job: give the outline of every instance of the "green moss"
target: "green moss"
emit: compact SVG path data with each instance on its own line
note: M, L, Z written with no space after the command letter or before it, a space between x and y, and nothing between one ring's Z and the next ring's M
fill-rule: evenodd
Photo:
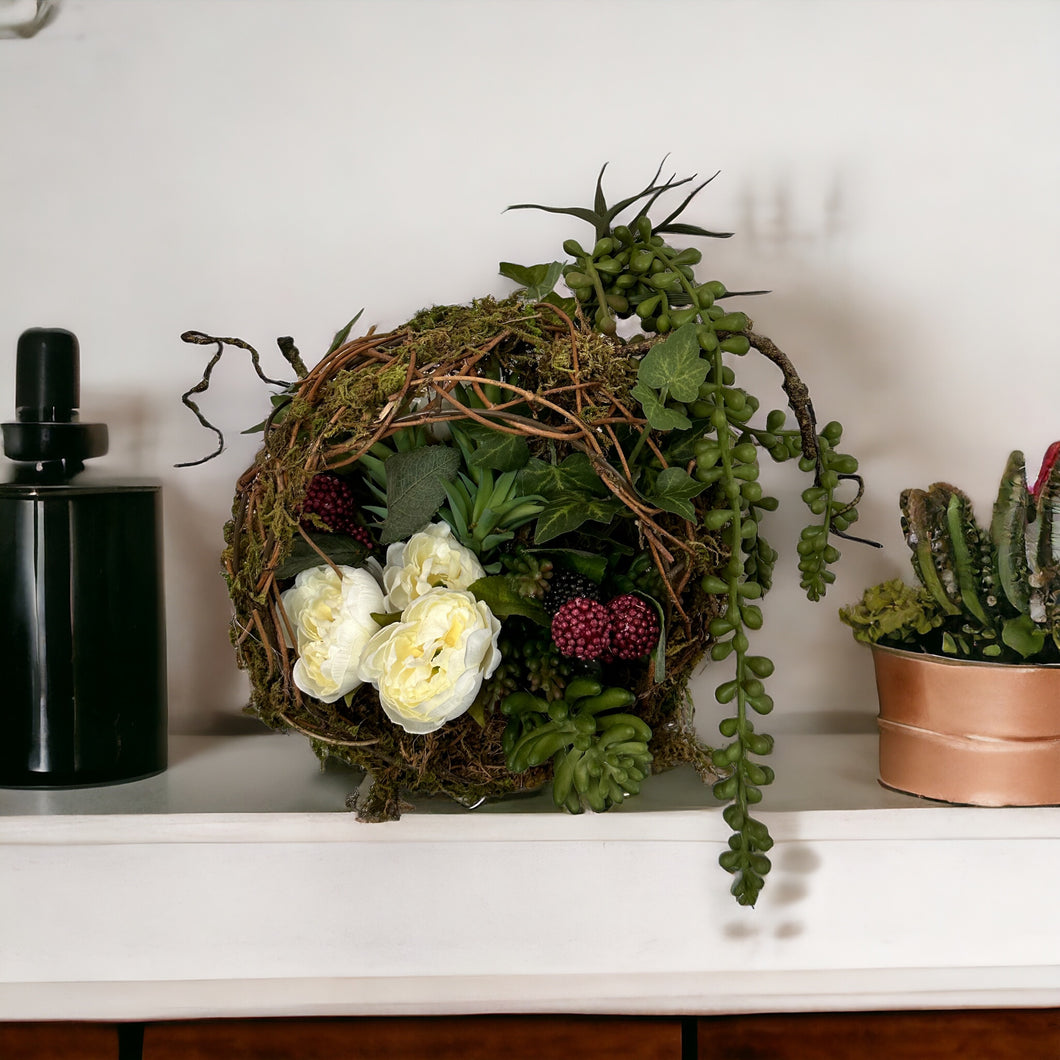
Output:
M912 641L916 638L925 636L942 624L945 618L931 594L925 588L908 586L900 579L893 579L867 589L859 603L839 610L840 619L852 628L855 639L862 643L871 644L884 640L896 643Z

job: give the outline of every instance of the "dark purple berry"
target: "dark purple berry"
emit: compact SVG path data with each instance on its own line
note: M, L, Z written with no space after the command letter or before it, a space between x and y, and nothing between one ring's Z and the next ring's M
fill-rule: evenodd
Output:
M555 567L548 581L548 587L542 601L546 609L551 615L555 615L566 603L575 598L582 598L592 600L599 600L599 590L596 584L587 577L567 568Z
M366 528L357 521L358 508L352 488L342 477L333 472L321 472L310 480L300 512L301 516L313 515L331 532L349 535L368 547L372 547L371 538ZM303 526L311 527L314 523L303 519Z

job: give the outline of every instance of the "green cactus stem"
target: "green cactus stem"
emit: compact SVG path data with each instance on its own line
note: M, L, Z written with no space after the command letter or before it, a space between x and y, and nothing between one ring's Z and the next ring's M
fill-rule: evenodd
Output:
M907 596L894 581L867 590L859 604L841 610L840 616L861 642L923 647L926 651L1003 662L1060 662L1060 442L1049 448L1033 489L1029 489L1023 452L1012 451L1002 476L988 531L977 523L969 497L951 485L937 482L927 490L909 489L901 493L900 504L903 530L921 590Z

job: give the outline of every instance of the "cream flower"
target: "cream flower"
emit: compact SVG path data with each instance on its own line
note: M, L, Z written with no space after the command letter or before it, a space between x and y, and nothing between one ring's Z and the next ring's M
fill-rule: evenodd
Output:
M291 644L289 630L284 630L285 641L299 653L292 674L298 689L326 703L331 703L359 687L362 682L357 673L365 645L380 628L370 615L384 611L383 593L376 578L369 570L344 566L333 569L328 564L301 571L296 577L294 586L282 594L281 601L296 642Z
M464 589L485 575L485 571L473 552L459 543L452 535L451 529L446 522L437 522L414 534L407 542L389 545L383 575L383 582L387 595L387 609L392 612L402 612L417 598L439 586L455 589Z
M488 607L467 591L435 588L416 598L403 613L401 620L378 630L364 649L359 675L376 686L381 704L389 719L415 735L432 732L470 708L484 680L492 675L502 659L497 645L501 624Z

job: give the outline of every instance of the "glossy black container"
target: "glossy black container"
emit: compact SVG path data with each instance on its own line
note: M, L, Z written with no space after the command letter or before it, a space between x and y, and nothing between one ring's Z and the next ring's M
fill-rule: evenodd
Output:
M19 423L4 425L5 449L18 457L0 491L0 787L74 787L127 781L163 771L167 761L167 723L164 606L161 561L161 487L155 481L111 479L83 469L82 460L106 450L106 432L102 425L79 424L69 410L23 406L23 344L20 339L18 404ZM66 332L32 332L36 344L74 345L76 372L76 340ZM39 422L44 413L64 426ZM29 461L35 451L47 459Z

